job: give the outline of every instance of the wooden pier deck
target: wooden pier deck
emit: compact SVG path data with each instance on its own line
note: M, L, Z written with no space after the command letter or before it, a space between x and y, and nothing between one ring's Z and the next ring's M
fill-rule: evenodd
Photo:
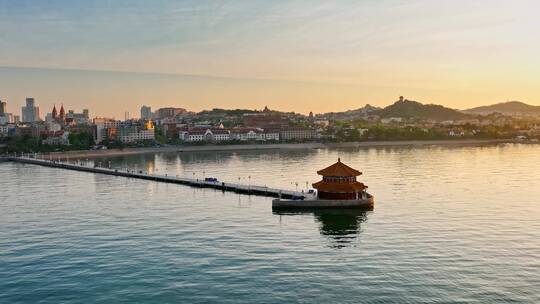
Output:
M83 164L55 161L35 158L23 157L0 157L0 162L13 162L36 165L78 171L141 179L169 183L180 184L194 187L205 188L211 188L239 193L254 195L273 197L288 199L307 199L311 194L289 190L280 189L263 186L253 185L249 185L219 181L216 182L190 178L175 176L151 174L136 170L127 170L89 166L81 165Z

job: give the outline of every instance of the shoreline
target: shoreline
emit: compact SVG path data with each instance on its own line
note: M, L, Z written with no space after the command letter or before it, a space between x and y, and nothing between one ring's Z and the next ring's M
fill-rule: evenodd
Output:
M66 157L81 158L106 157L113 156L131 155L157 153L166 153L175 152L179 153L186 152L211 152L234 151L269 150L290 150L313 149L352 148L392 147L393 146L410 146L414 147L431 146L468 145L494 144L509 143L516 143L516 141L511 139L465 139L457 140L416 140L394 141L374 141L358 142L336 143L294 143L272 144L221 145L183 146L169 146L153 148L128 148L122 149L92 150L53 152L49 154L55 158L68 158Z

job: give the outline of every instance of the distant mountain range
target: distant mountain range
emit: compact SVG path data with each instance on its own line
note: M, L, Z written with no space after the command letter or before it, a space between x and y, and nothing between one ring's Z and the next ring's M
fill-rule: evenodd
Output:
M452 120L458 120L475 118L479 115L488 115L494 113L500 113L505 115L540 116L540 106L533 106L517 101L513 101L463 110L457 110L434 104L423 104L419 102L401 98L398 101L384 108L379 108L368 105L359 109L342 112L326 113L325 116L331 119L353 119L360 118L368 114L373 115L377 115L382 118L398 117L439 121Z
M410 118L427 119L440 121L465 119L470 118L470 115L461 112L457 110L434 104L423 104L418 102L405 99L401 99L390 105L375 113L376 114L383 118L396 117Z
M499 113L509 115L525 115L523 116L532 115L540 115L540 106L535 106L526 104L522 102L516 101L511 101L485 106L477 107L469 109L462 111L462 112L470 114L484 115L488 115L494 113Z
M388 106L383 108L375 107L368 104L361 108L340 112L331 112L322 114L318 117L334 120L352 120L364 118L375 115L381 118L387 118L396 117L438 121L467 119L476 118L480 115L488 115L494 113L500 113L506 115L540 116L540 106L533 106L517 101L513 101L478 107L465 110L458 110L434 104L423 104L419 102L400 98L401 99ZM199 112L199 115L217 116L230 115L240 115L252 113L258 113L262 111L242 109L230 110L216 109ZM266 108L262 112L281 114L291 114L286 112L273 111Z

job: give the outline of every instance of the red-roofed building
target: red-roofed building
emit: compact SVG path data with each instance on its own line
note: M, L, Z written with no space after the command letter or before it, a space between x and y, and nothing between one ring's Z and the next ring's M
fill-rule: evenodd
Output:
M318 174L323 176L322 180L312 185L317 191L318 198L325 200L356 200L366 198L367 194L365 191L368 187L362 183L357 181L357 176L361 175L361 172L346 165L338 158L338 162L324 169L317 171Z

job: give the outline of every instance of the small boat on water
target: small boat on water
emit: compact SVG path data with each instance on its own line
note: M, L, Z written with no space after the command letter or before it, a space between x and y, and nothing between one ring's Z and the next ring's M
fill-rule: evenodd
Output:
M323 176L322 180L313 184L313 188L317 190L310 196L308 196L302 200L292 200L274 199L272 203L273 209L312 209L323 208L346 209L373 209L374 203L374 197L365 190L369 187L357 180L357 176L361 175L361 172L346 165L339 158L336 163L324 169L317 171L318 174Z

